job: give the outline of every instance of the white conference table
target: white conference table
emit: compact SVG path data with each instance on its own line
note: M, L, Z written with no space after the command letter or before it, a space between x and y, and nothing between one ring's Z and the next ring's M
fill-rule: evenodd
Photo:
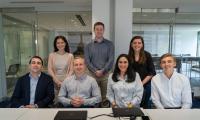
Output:
M57 112L59 111L63 111L74 110L74 111L79 110L87 110L88 112L88 120L91 120L90 117L93 117L97 115L104 114L110 114L112 113L112 109L110 108L97 108L79 109L53 109L55 108L49 109L32 109L22 108L18 109L12 108L0 108L0 119L3 120L54 120L54 118ZM150 117L150 120L200 120L200 109L167 109L163 110L157 109L143 109L141 110L145 113L144 114ZM106 116L102 116L91 119L93 120L119 120L119 118L117 118ZM121 118L121 120L130 120L126 118L125 118Z
M148 116L150 116L151 120L200 120L200 109L145 109L145 114Z
M28 110L26 109L17 109L13 108L15 109L9 108L0 108L0 120L16 120L23 116L27 111L28 113Z

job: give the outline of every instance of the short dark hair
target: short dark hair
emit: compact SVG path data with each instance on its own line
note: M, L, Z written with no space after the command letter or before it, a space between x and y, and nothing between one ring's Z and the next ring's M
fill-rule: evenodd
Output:
M40 60L43 66L43 61L41 57L39 56L34 56L29 60L29 64L31 64L32 59L35 58L40 59Z
M104 23L100 22L96 22L94 25L94 30L95 28L95 27L99 25L103 26L103 30L104 28Z
M169 57L173 58L174 62L176 62L176 58L170 53L165 53L167 54L164 54L161 56L159 61L161 65L162 58L163 59L167 57Z
M69 47L69 45L66 38L64 36L58 35L60 36L56 36L54 40L54 52L57 52L58 50L57 45L56 47L56 43L58 39L62 39L65 43L66 45L65 46L65 50L64 48L65 52L69 52L68 53L70 52Z

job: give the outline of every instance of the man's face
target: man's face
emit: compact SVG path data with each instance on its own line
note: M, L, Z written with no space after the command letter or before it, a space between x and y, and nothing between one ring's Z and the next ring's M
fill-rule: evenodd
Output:
M97 38L102 38L104 33L104 29L102 25L97 25L96 27L95 25L94 31L96 39Z
M172 57L166 57L162 59L160 63L161 68L165 71L163 72L172 71L176 65L176 63Z
M73 64L75 74L78 75L80 75L84 73L86 68L85 64L84 59L80 58L76 59L74 59L74 66Z
M40 73L42 69L42 63L40 59L36 58L32 58L30 65L29 63L30 72L35 73Z

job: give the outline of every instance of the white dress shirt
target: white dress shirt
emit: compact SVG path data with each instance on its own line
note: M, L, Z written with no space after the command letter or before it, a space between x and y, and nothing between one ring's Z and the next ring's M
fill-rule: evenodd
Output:
M114 82L112 78L112 74L109 75L108 81L107 92L107 96L108 100L112 103L114 101L115 101L118 107L128 107L128 104L126 103L130 103L134 105L135 106L139 106L141 102L143 93L143 86L140 78L138 73L136 73L136 77L134 82L129 82L131 83L126 82L127 78L127 76L123 79L118 77L119 81L118 82Z
M174 71L170 79L163 73L160 73L155 76L152 78L151 87L152 92L151 95L152 101L156 107L160 109L177 107L186 108L191 108L192 104L192 100L190 83L188 78L185 76L181 74Z

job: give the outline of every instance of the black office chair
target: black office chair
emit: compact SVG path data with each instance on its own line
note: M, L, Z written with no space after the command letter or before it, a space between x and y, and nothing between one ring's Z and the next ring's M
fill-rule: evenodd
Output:
M20 64L13 64L9 66L8 71L7 73L6 71L6 76L11 76L15 77L16 76L18 71L19 71Z

